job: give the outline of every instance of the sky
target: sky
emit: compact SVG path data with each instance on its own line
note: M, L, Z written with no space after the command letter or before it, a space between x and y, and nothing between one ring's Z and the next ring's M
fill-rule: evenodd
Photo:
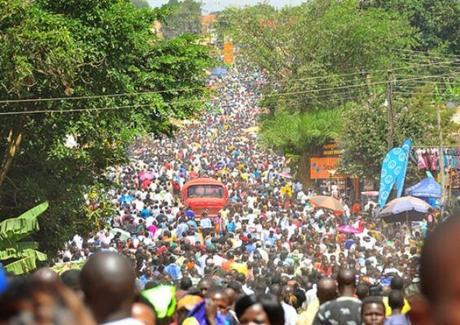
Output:
M274 6L278 7L282 7L288 5L298 5L306 0L265 0L267 1L254 0L202 0L203 4L203 10L205 13L223 10L224 9L230 6L242 7L250 5L254 5L261 2L266 2ZM156 6L160 6L168 2L168 0L148 0L151 6L155 7Z

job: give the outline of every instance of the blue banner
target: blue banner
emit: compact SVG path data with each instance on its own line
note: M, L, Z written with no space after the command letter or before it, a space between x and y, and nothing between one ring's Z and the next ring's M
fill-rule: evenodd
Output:
M412 143L411 139L406 139L401 147L391 149L387 154L382 164L380 183L379 196L378 203L380 207L383 207L386 203L394 186L396 186L397 192L397 197L402 196L409 155Z

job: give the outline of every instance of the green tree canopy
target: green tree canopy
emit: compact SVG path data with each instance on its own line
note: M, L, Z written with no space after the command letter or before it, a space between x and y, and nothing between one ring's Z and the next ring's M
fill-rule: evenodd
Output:
M203 97L206 93L204 86L206 70L211 64L208 49L200 45L194 36L189 35L167 40L160 39L152 33L152 25L155 20L164 18L165 10L134 7L129 0L41 0L33 1L14 0L3 2L0 6L1 46L0 51L0 111L2 122L0 126L2 162L0 168L0 210L2 216L14 215L35 205L36 201L49 200L51 206L45 217L38 237L42 246L47 249L55 250L73 234L95 228L88 216L84 194L99 188L100 176L105 168L125 161L128 146L136 137L149 133L166 133L172 130L171 118L181 119L195 114L201 110ZM104 192L98 191L103 202Z
M370 180L377 180L380 176L381 164L388 150L387 140L388 130L388 108L385 101L385 96L378 96L369 103L357 104L346 113L344 120L344 131L341 137L341 141L344 151L341 162L342 170L348 174L366 178ZM451 121L452 112L447 110L443 103L433 104L433 88L428 85L417 89L413 95L408 97L398 97L394 102L395 113L394 118L394 128L395 132L394 139L395 145L401 145L405 139L411 138L414 146L439 146L439 129L437 125L437 109L441 110L442 127L444 131L446 144L450 141L450 136L457 128ZM417 177L414 168L408 177Z
M142 8L148 8L149 6L149 4L147 0L132 0L132 2L135 7Z
M365 10L358 7L355 1L318 1L307 2L299 6L278 10L266 5L261 5L244 9L229 9L223 13L218 29L226 37L232 37L239 47L242 54L266 73L268 82L264 90L263 106L268 107L268 114L262 121L262 136L267 137L264 143L301 155L299 172L303 177L304 181L308 181L308 157L316 151L318 146L336 138L340 129L341 119L338 114L330 112L341 108L350 100L356 100L367 96L371 88L383 82L386 69L404 65L399 59L399 54L392 52L392 48L409 48L415 41L415 32L405 17L399 14L375 8ZM281 112L305 119L305 123L296 124L296 140L300 135L301 141L290 141L285 135L284 119L279 118ZM326 128L315 129L316 125L332 125L337 124L332 133Z
M162 33L167 38L173 38L185 34L201 35L201 2L193 0L185 0L181 1L175 0L169 0L168 4L164 7L172 12L163 20Z
M435 49L449 53L460 54L460 2L456 0L370 0L361 2L366 6L380 8L390 11L403 13L409 18L411 25L420 31L419 41L415 49L426 51Z

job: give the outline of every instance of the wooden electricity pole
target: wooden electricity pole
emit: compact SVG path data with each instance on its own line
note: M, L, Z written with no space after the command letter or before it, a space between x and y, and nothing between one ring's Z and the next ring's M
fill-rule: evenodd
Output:
M388 132L387 138L388 146L388 150L392 150L394 143L394 118L393 97L393 89L392 76L391 72L388 72L387 94L387 106Z

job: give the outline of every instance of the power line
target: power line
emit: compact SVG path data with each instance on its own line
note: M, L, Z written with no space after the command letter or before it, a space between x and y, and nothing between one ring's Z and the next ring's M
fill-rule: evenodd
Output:
M445 61L443 62L429 63L419 64L415 64L403 67L389 69L373 70L368 71L358 72L339 74L331 74L320 76L310 77L306 78L292 79L287 80L288 82L291 81L305 81L310 80L330 78L337 77L351 76L356 75L369 74L379 72L397 71L402 70L410 69L416 67L431 66L442 65L440 66L446 65L459 64L451 61Z
M134 96L155 94L168 93L187 91L204 90L209 89L206 87L198 87L194 88L179 88L167 90L149 91L144 92L122 93L113 94L97 95L80 96L72 97L63 97L41 98L18 99L8 100L0 100L0 104L16 103L37 102L57 101L70 100L78 100L91 99L104 98L125 97L129 97Z
M152 104L145 104L141 105L133 105L109 107L105 107L81 109L55 110L40 110L20 111L0 112L0 115L18 115L27 114L50 113L69 113L73 112L96 111L111 110L125 108L139 107L143 107L152 106ZM382 85L387 83L389 81L377 81L379 82L374 82L359 84L344 86L326 88L314 89L299 91L279 93L274 93L263 96L265 97L282 96L289 95L304 94L318 92L322 91L337 90L351 89L370 86L375 85ZM444 75L419 76L414 78L400 79L393 80L394 83L401 82L425 79L436 78L446 76L450 76L450 74L442 74ZM198 103L204 103L210 101L206 99L198 99L196 100L189 100L184 103L176 102L175 105L183 104ZM339 93L322 94L329 96L336 96L342 94L343 92ZM316 98L321 98L321 96L317 94ZM170 103L168 106L172 106Z
M148 91L143 92L123 93L96 95L69 97L32 98L24 99L8 99L0 100L0 104L26 103L35 102L65 101L72 100L81 100L107 98L130 97L148 95L170 93L192 91L203 90L207 90L207 87L198 87L192 88L179 88L166 90ZM396 71L410 69L416 67L439 66L458 64L451 61L444 61L446 62L441 62L421 64L415 64L397 68L366 71L364 73L370 74L379 72ZM363 74L363 72L354 72L352 73L334 74L330 74L319 76L287 80L287 82L298 81L302 81L322 79L350 76Z
M460 55L448 54L441 55L437 55L424 51L419 50L403 49L391 49L391 50L403 52L406 52L418 55L423 55L427 57L442 58L444 59L450 57L456 58L460 58Z
M290 95L303 94L315 92L331 90L340 89L346 89L364 87L371 85L382 85L387 83L387 81L380 81L378 82L374 82L352 85L335 87L319 89L309 90L303 91L299 91L280 93L275 93L271 96L282 95ZM398 79L392 81L394 82L403 82L407 81L425 79L436 78L446 76L450 76L445 74L444 75L422 76L414 78L402 79Z
M22 111L0 112L0 115L25 115L29 114L52 113L56 113L61 114L65 113L78 112L101 111L114 110L118 109L143 107L152 106L151 104L147 104L143 105L128 105L124 106L104 107L93 108L79 109L57 110L40 110Z
M153 106L150 104L143 105L128 105L124 106L104 107L93 108L79 109L55 110L46 110L44 109L40 110L20 111L0 112L0 116L3 115L24 115L33 114L56 113L60 114L67 113L79 112L102 111L115 110L119 109L144 107ZM351 94L344 92L340 93L324 94L320 96L316 96L315 99L326 98L336 96L338 95L341 96L348 94L352 97ZM199 100L194 100L188 101L184 103L175 103L184 105L189 104L193 102L200 103L205 103L209 101L203 99ZM219 108L232 107L232 105L223 105L217 104ZM348 97L341 97L346 99Z
M440 93L439 95L437 91L427 92L422 92L404 91L396 91L393 93L397 94L414 95L422 95L424 94L429 96L438 95L444 96L448 96L450 94L444 93ZM458 97L453 94L451 96Z

